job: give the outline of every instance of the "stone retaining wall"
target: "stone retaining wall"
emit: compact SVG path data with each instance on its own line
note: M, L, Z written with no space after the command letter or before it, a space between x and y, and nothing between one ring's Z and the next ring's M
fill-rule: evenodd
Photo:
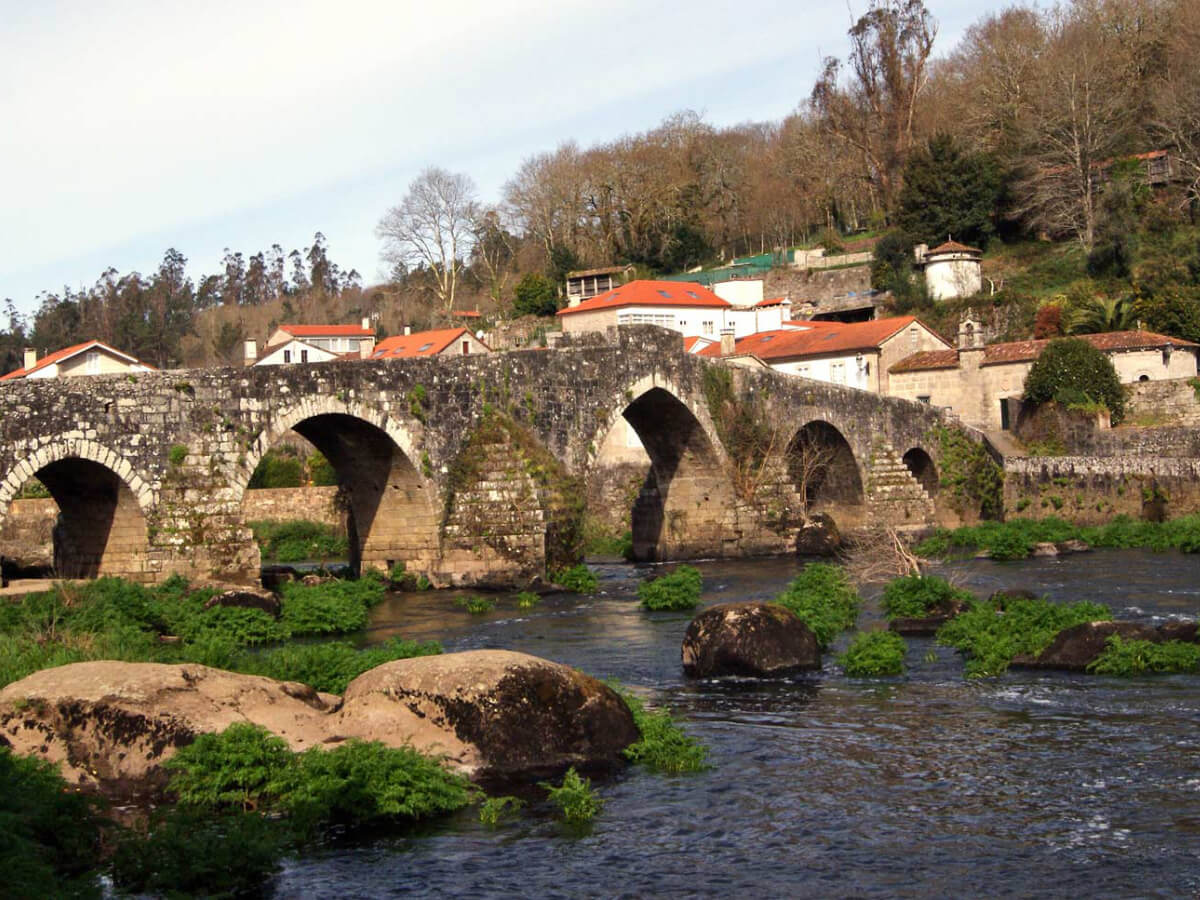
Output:
M1149 420L1146 424L1153 424L1155 419L1178 426L1200 426L1200 401L1192 384L1192 378L1137 382L1127 385L1128 394L1126 419L1130 421Z
M242 510L245 521L271 520L275 521L308 520L339 528L345 526L345 513L337 507L335 500L338 490L336 486L307 486L294 488L250 489L245 492L242 503Z

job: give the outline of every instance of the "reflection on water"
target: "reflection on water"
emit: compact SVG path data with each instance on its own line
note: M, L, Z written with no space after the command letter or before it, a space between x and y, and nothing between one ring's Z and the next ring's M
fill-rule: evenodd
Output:
M600 786L608 805L589 834L569 836L541 809L497 831L481 827L470 810L423 833L354 839L290 863L278 886L282 895L332 897L419 895L617 896L738 894L751 897L1042 896L1181 896L1200 891L1200 678L1179 676L1125 680L1025 671L986 681L965 682L957 655L927 639L911 639L906 677L879 681L845 679L829 653L823 671L776 682L749 679L689 682L681 676L679 645L691 614L645 614L636 605L637 567L603 565L598 596L550 595L536 609L520 610L506 597L486 616L470 616L449 593L397 595L375 610L370 642L393 636L442 641L448 651L492 647L525 651L616 679L673 708L711 749L711 771L668 778L632 770ZM946 566L946 573L981 595L1003 587L1032 589L1062 601L1106 602L1118 617L1151 621L1200 613L1200 558L1121 551L1009 564L974 561ZM799 568L794 560L703 563L705 603L774 597ZM861 623L879 620L870 602Z

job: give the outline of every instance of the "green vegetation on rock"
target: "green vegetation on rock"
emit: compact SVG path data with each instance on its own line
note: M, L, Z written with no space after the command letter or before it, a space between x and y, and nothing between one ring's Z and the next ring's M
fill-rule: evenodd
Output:
M1107 639L1105 649L1099 657L1089 664L1088 671L1096 674L1126 676L1169 673L1200 673L1200 644L1177 641L1154 642L1143 640L1123 640L1120 635L1114 634Z
M624 756L632 762L646 766L650 770L673 774L699 771L707 768L707 748L682 730L667 709L649 711L640 699L618 685L609 683L620 695L630 710L641 736L639 740L623 750Z
M692 566L681 565L675 571L641 583L638 588L638 596L643 608L652 611L675 610L687 610L695 608L698 604L702 589L702 577L700 572Z
M487 797L480 805L479 818L482 824L494 827L504 818L518 812L524 805L524 801L514 796Z
M586 594L594 592L598 586L598 580L595 575L586 565L581 563L565 569L559 570L551 575L551 580L566 590L577 593Z
M603 808L604 802L592 792L590 779L582 778L572 766L565 774L561 784L556 786L549 782L539 782L540 786L547 790L549 801L557 807L563 819L569 824L580 825L590 822Z
M495 605L493 601L487 598L476 595L458 598L457 603L473 615L481 615L489 612L493 609Z
M859 632L853 639L845 652L838 657L838 663L842 665L847 675L853 677L869 677L901 675L904 669L904 659L907 646L902 636L890 631Z
M1069 627L1088 622L1112 619L1108 608L1094 603L1055 604L1044 598L1031 599L999 595L989 600L973 600L965 611L944 625L937 633L937 642L957 649L969 655L966 667L967 677L983 677L1003 674L1016 656L1035 656L1047 647L1058 633Z
M825 563L812 563L807 566L774 601L790 610L812 630L821 649L827 647L840 632L853 626L858 616L860 598L841 567Z
M888 618L920 618L925 617L940 609L948 609L958 602L968 602L973 596L966 590L955 587L940 576L914 574L894 579L885 587L882 597L882 607Z

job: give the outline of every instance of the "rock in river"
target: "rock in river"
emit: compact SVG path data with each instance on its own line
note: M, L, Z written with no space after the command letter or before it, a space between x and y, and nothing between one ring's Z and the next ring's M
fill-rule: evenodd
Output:
M682 644L682 659L685 672L694 677L730 675L774 676L820 667L820 652L813 632L789 610L777 604L758 602L738 602L711 606L697 615L689 625Z
M572 668L525 654L498 650L481 650L393 661L372 669L352 681L345 692L343 706L330 720L331 735L381 741L394 746L410 744L421 752L445 756L453 767L480 779L553 773L572 765L590 767L619 765L623 749L640 738L630 710L617 693L603 683Z
M229 672L198 665L93 661L41 670L0 690L0 739L20 755L34 755L62 764L62 773L69 783L100 790L111 797L123 800L153 799L168 781L161 764L200 733L221 731L235 722L252 721L283 737L296 751L321 742L328 736L323 723L340 698L319 694L306 685Z

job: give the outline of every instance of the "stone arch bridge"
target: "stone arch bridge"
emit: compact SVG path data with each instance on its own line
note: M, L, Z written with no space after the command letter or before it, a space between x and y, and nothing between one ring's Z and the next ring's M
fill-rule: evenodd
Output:
M918 527L932 522L939 453L933 430L947 424L933 408L761 370L732 367L681 352L677 336L649 327L622 329L610 342L451 359L341 362L310 366L180 371L10 383L0 386L0 518L32 477L42 480L61 508L55 535L56 572L65 578L110 574L153 583L178 572L191 578L244 582L258 579L259 553L240 511L249 478L265 453L292 429L319 448L337 471L351 536L352 565L386 567L398 562L440 584L515 583L578 557L588 480L598 468L597 449L622 417L636 430L650 458L649 474L630 512L636 555L645 560L764 554L792 549L805 511L830 509L843 527L878 521Z

